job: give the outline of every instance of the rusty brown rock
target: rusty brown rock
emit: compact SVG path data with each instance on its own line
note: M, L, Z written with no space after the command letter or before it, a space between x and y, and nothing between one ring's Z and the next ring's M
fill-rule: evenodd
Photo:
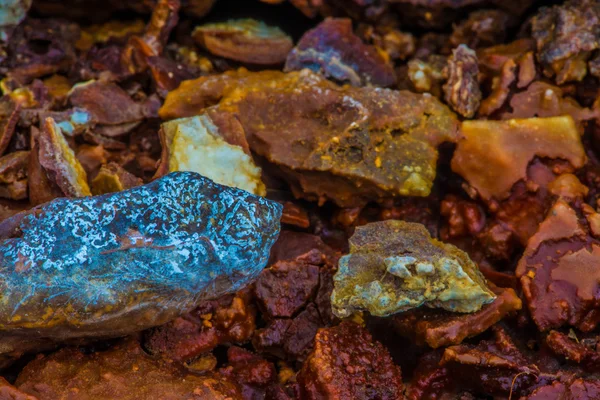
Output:
M0 155L4 154L8 147L15 131L16 126L19 120L19 115L21 106L7 96L0 98Z
M591 348L578 340L576 336L572 339L572 335L568 335L558 331L552 330L546 337L546 343L552 352L561 358L571 363L579 364L588 371L593 372L600 371L600 352L596 351L595 345Z
M413 339L420 345L426 344L433 348L460 344L464 339L478 335L484 332L493 325L507 316L521 309L522 303L513 289L507 289L490 286L497 297L492 303L484 306L481 310L471 314L456 314L439 310L420 309L399 314L393 317L393 327L399 333Z
M502 113L502 119L543 117L551 117L567 115L571 116L577 123L593 119L598 117L598 110L594 110L580 106L575 99L566 96L561 88L541 81L535 81L524 91L513 95L510 101L511 112Z
M521 397L521 400L552 400L556 399L593 400L600 398L600 381L593 379L587 379L580 378L567 382L555 382L535 389L532 393L525 397Z
M398 399L402 397L403 386L400 368L394 364L387 350L379 343L374 341L368 331L356 324L345 322L336 327L321 329L315 339L315 349L309 356L298 375L302 398L310 399L333 398L345 399L356 398L376 398L384 400Z
M76 348L65 348L48 356L40 355L26 366L17 379L16 386L21 391L45 400L56 400L75 397L82 400L117 398L127 400L146 398L156 398L177 400L202 399L239 399L241 395L236 384L221 374L211 374L200 376L181 372L173 366L158 359L148 356L141 347L139 343L131 338L108 350L86 354Z
M277 27L268 26L263 22L251 19L244 19L240 20L232 20L220 23L213 23L199 26L193 31L192 35L196 42L213 54L222 57L250 64L265 65L273 65L282 64L293 47L292 39Z
M15 200L22 200L28 197L27 190L28 186L27 179L27 170L29 161L30 153L29 151L18 151L6 155L0 158L0 197Z
M254 73L240 70L184 83L168 95L159 115L166 119L199 114L206 107L219 102L216 111L233 113L240 121L252 151L277 166L280 173L290 184L296 196L323 202L329 199L341 206L355 206L401 195L428 196L433 183L438 145L445 141L457 141L457 119L447 108L430 95L419 95L405 91L397 91L368 88L340 87L309 71L284 73L269 71Z
M517 65L512 59L508 59L502 67L502 70L500 76L492 80L492 91L489 96L482 101L479 109L478 114L482 116L489 116L500 109L505 103L510 93L510 88L516 79L516 71Z
M159 355L163 358L179 362L187 362L214 349L218 345L226 343L237 343L241 344L249 340L255 331L255 324L256 310L251 304L252 296L249 290L238 292L235 296L230 295L214 300L205 302L195 309L159 327L150 330L145 334L144 345L152 354Z
M568 325L574 326L585 332L593 330L600 322L600 317L596 308L597 298L598 277L600 273L598 262L600 255L600 244L594 236L595 221L599 218L592 208L584 204L583 210L572 207L563 200L559 199L548 213L546 219L540 224L537 232L529 241L515 272L520 279L530 312L533 320L541 331Z
M563 117L519 119L500 121L463 121L461 130L463 137L459 142L451 163L452 169L465 178L484 200L496 199L501 200L507 198L513 185L526 177L527 165L536 157L543 157L565 159L574 167L579 168L583 166L586 159L579 132L571 115Z

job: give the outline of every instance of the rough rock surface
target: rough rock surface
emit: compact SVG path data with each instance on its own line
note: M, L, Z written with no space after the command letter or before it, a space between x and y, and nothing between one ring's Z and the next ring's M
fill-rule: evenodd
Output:
M456 312L474 312L495 299L495 295L486 285L485 281L478 268L470 259L467 254L452 245L443 243L431 238L429 233L423 225L393 220L368 224L358 227L350 240L350 254L340 258L338 270L334 278L335 285L332 295L332 305L334 313L339 317L349 317L354 311L365 310L376 316L386 316L424 305Z
M118 336L162 324L191 309L201 301L238 290L256 278L267 262L270 248L279 233L280 205L240 190L221 186L195 173L177 172L149 184L118 193L78 199L59 199L6 220L1 224L0 260L2 300L0 304L0 330L7 343L14 343L14 336L28 340L40 337L61 340L70 338ZM8 345L2 348L3 352L12 351Z
M438 145L446 141L454 142L458 139L457 120L452 112L431 95L375 88L340 87L307 70L287 73L268 71L255 73L239 70L220 75L183 82L178 89L169 93L160 112L162 118L169 119L200 114L205 108L218 103L212 110L232 113L239 119L252 151L278 167L280 173L290 184L296 196L323 202L329 199L341 206L354 206L402 195L428 196L434 181Z

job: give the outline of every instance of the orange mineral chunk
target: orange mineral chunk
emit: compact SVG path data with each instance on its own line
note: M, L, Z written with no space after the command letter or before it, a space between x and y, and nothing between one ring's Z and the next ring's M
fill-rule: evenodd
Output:
M184 82L177 90L170 92L159 113L163 120L201 114L204 108L217 104L213 110L231 113L237 117L243 128L251 150L276 166L273 170L288 181L296 196L321 202L331 200L341 206L350 207L401 195L428 196L434 180L438 145L446 141L454 142L458 139L457 120L450 110L431 95L375 88L339 86L308 70L286 73L267 71L254 73L241 69L216 76L204 77Z
M453 170L467 180L483 199L488 200L494 199L503 200L509 196L512 186L520 180L525 179L528 164L536 157L543 157L567 160L575 169L584 166L586 158L580 136L572 117L567 116L562 117L518 119L499 121L480 120L463 122L461 130L463 137L459 142L451 164Z

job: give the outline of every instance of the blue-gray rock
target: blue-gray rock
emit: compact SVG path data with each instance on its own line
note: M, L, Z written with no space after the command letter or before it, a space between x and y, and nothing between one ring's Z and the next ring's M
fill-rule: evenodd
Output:
M162 324L193 308L201 301L239 290L256 278L267 262L270 250L278 235L281 205L242 190L219 185L195 173L175 172L146 185L121 192L92 197L72 199L58 199L18 215L0 224L0 330L0 353L12 350L2 348L2 343L14 343L14 335L57 341L78 338L119 336Z

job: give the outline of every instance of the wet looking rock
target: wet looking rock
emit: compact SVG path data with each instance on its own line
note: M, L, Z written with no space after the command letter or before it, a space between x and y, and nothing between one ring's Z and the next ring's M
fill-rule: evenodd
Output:
M495 299L495 295L486 285L484 278L467 254L452 245L443 243L431 238L429 233L423 225L394 220L372 223L357 228L350 240L350 254L340 258L338 271L334 278L335 285L332 295L332 306L334 313L339 317L347 317L355 311L367 310L374 316L386 316L424 305L456 312L474 312Z
M0 289L2 294L0 305L0 342L3 352L10 351L16 337L25 340L41 338L61 341L72 338L119 336L162 324L190 310L202 301L239 290L256 278L267 263L270 248L278 236L281 205L240 190L221 186L195 173L176 172L146 185L121 192L101 196L72 199L61 198L10 218L0 225Z

